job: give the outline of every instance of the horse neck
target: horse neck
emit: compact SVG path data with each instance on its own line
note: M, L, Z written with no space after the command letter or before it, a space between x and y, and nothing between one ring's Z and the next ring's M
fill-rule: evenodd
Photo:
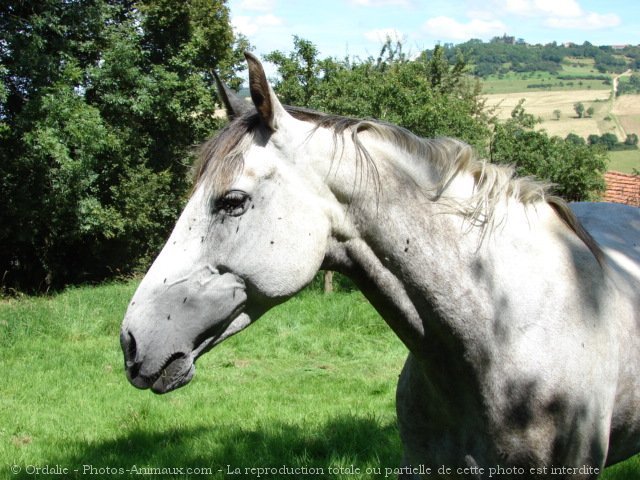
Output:
M349 208L353 224L357 226L358 234L347 241L336 241L328 256L329 269L332 262L354 279L364 293L410 350L419 357L433 346L432 342L451 343L468 325L475 325L478 333L490 324L482 325L483 319L490 319L494 313L489 291L477 285L480 277L508 272L508 267L496 272L486 272L493 266L511 253L508 249L517 244L523 249L536 240L528 237L518 224L541 221L552 212L545 204L539 205L540 212L534 212L519 202L505 200L496 204L496 219L500 224L492 233L455 212L455 199L433 201L430 184L437 185L436 173L425 166L418 179L411 175L416 168L410 159L397 156L387 161L376 159L382 189L365 188ZM470 174L460 173L446 189L454 193L461 203L472 198L474 182ZM507 242L502 240L505 235L518 236ZM497 278L491 280L499 283L508 280Z

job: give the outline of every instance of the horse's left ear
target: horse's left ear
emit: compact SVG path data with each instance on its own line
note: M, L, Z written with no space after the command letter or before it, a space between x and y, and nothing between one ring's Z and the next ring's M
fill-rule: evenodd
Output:
M288 116L288 114L276 96L274 91L268 83L264 69L258 58L249 52L245 52L245 57L248 63L250 92L254 105L265 125L273 131L277 130L280 121Z
M227 115L231 121L232 120L240 116L246 112L253 109L252 105L235 94L219 77L217 73L213 70L213 74L216 82L219 98L226 110Z

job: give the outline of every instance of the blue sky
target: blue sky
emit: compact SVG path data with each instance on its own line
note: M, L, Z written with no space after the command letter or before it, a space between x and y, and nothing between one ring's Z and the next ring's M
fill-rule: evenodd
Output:
M529 43L568 42L582 43L588 41L596 45L640 44L640 0L614 0L606 1L582 0L349 0L229 0L232 22L237 31L247 36L259 56L274 50L291 51L293 34L311 41L319 48L321 57L365 57L377 54L386 36L402 39L407 51L417 53L438 43L460 43L471 38L486 40L505 33L524 39Z

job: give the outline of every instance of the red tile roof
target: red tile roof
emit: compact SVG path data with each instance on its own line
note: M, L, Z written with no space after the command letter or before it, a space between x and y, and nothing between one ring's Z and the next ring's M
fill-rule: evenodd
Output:
M603 197L603 201L609 202L620 203L636 206L640 206L640 175L634 175L613 171L605 172L606 191Z

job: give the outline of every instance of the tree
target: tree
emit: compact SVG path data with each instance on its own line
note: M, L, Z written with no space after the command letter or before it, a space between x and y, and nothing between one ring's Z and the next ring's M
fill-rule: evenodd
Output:
M589 146L597 145L601 144L601 138L599 135L595 134L590 134L587 138L587 142Z
M624 144L628 146L637 147L638 143L638 135L634 133L630 133L632 134L628 134L625 140Z
M318 50L312 43L295 35L293 39L294 49L288 55L279 51L273 51L265 56L265 60L276 64L282 79L278 90L285 103L298 106L308 106L317 91L321 66L318 60Z
M494 162L515 165L517 173L522 176L533 176L552 183L554 193L570 201L592 200L597 199L604 190L605 186L603 175L606 170L607 162L606 152L600 148L591 148L571 137L566 140L556 137L550 137L546 132L533 130L526 114L520 111L523 105L519 105L509 121L495 124L491 145L490 159ZM520 119L525 119L524 124Z
M607 150L613 150L619 142L618 143L618 139L616 135L612 133L604 133L600 138L600 144L604 145Z
M553 111L553 115L556 120L560 120L561 116L561 111L558 109L556 109Z
M565 140L566 142L571 143L577 145L586 145L586 142L584 138L574 133L570 133L566 136Z
M578 102L574 104L574 110L579 118L583 118L584 117L585 109L584 105L582 102Z
M0 269L3 287L42 290L73 282L97 280L116 274L125 274L146 264L157 251L182 206L193 145L203 140L220 125L212 116L214 109L212 68L217 68L230 79L247 41L233 36L224 0L194 0L174 3L166 0L66 2L45 0L38 2L8 2L0 6L0 27L4 35L0 48L0 204Z
M586 116L591 117L592 117L595 111L594 107L592 106L591 106L586 109Z
M424 54L411 61L403 52L401 43L387 40L378 57L355 61L330 58L318 59L316 50L306 41L294 36L294 48L291 53L273 52L265 57L276 64L280 78L275 84L275 89L285 103L317 109L329 113L362 118L375 118L400 125L421 136L449 135L458 137L481 149L485 148L489 132L478 82L466 75L466 65L461 56L449 64L440 52L433 55Z

